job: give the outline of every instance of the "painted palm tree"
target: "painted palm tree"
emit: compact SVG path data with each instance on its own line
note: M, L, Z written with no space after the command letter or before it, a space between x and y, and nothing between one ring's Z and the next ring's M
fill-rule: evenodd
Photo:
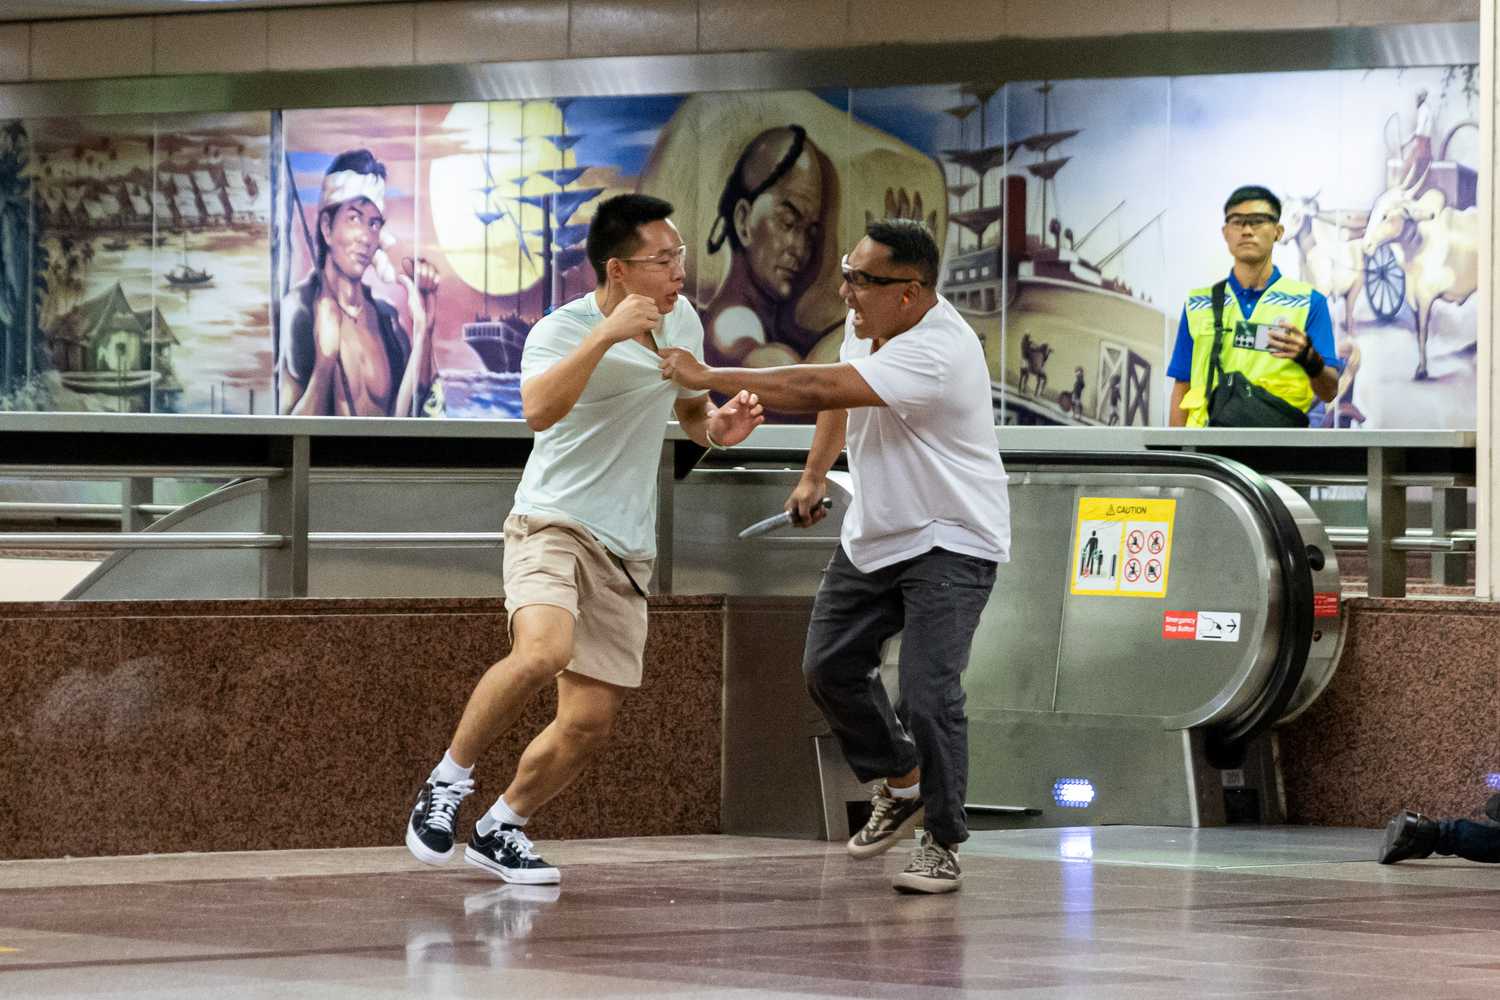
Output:
M23 122L12 121L0 126L0 407L45 408L46 402L37 389L40 384L39 376L51 367L40 319L49 288L46 280L52 260L41 239L32 181L28 173L31 155L29 137ZM21 402L29 394L30 402Z

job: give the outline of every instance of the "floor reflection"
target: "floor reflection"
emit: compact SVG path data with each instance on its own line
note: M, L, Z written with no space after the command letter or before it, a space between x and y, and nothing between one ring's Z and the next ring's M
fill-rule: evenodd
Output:
M1500 948L1500 868L1434 860L1389 868L1374 863L1374 831L1237 828L1201 831L1113 827L979 832L962 849L963 891L933 898L893 894L889 879L906 862L906 844L881 859L855 863L838 844L715 836L550 843L544 849L568 872L565 886L511 886L457 862L439 871L415 864L402 849L0 863L0 997L70 997L106 1000L169 997L247 1000L271 995L336 1000L653 997L952 998L990 994L1039 1000L1185 1000L1211 996L1357 997L1410 991L1457 1000L1491 998L1500 983L1500 966L1483 958Z

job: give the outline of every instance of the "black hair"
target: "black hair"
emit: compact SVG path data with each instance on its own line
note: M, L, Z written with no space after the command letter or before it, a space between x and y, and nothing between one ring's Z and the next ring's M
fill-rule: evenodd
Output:
M386 168L369 149L357 149L338 154L325 170L325 176L344 171L349 171L376 176L384 180L387 176ZM321 269L326 259L328 247L322 232L322 223L325 216L332 216L339 206L332 205L323 208L320 212L315 229L315 237L318 267Z
M733 218L735 207L742 200L753 203L761 194L768 190L787 174L802 156L806 143L806 132L803 126L792 124L785 127L792 133L792 141L787 151L763 181L753 189L746 186L744 177L747 161L758 144L759 136L749 143L737 161L727 180L719 200L717 216L711 226L707 242L707 251L715 254L727 239L733 252L742 250L743 246L735 229Z
M936 284L940 267L940 252L932 233L925 223L914 219L892 218L871 221L866 228L866 237L889 248L891 264L914 266L920 272L922 283L931 286Z
M673 205L665 200L644 194L628 193L609 198L599 205L590 221L586 244L587 256L601 285L607 281L606 265L609 259L625 257L633 253L640 245L638 230L640 226L668 218L674 211Z
M1256 185L1247 185L1236 188L1230 195L1223 206L1226 214L1231 206L1245 202L1259 200L1268 202L1272 206L1274 214L1279 222L1282 209L1282 202L1272 191L1265 187Z

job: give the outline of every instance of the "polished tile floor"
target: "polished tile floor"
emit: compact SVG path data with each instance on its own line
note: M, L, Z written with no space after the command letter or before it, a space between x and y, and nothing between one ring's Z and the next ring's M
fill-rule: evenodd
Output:
M563 889L508 886L461 862L441 871L419 867L402 848L0 863L0 998L352 998L861 997L1149 998L1250 997L1492 999L1500 989L1500 868L1440 859L1385 868L1370 862L1378 832L1303 828L1203 830L1112 827L978 833L963 849L964 891L945 897L897 896L888 885L905 852L855 864L835 845L719 836L541 844L546 856L565 866Z

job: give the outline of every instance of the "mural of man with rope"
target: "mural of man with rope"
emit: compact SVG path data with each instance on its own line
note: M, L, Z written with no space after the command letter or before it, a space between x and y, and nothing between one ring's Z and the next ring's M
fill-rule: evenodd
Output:
M370 151L362 149L341 153L327 168L320 190L314 246L314 269L282 300L276 377L280 412L293 415L418 416L434 380L433 337L438 274L427 260L404 258L402 272L397 274L386 252L397 241L385 226L386 170ZM398 281L406 291L413 332L404 331L396 306L374 297L363 278L371 268L385 281Z

